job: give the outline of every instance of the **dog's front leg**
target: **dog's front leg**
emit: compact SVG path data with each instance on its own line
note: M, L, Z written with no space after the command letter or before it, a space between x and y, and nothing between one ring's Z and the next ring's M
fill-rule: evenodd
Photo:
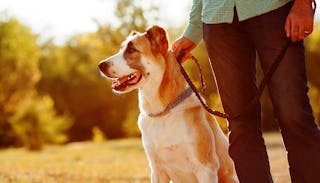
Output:
M198 164L197 168L195 172L195 177L196 175L197 181L199 183L217 183L219 182L218 175L218 170L220 165L219 164L218 160L215 156L211 162L204 163L198 162Z
M151 183L169 183L170 179L168 175L163 169L160 164L159 159L157 155L156 151L154 151L149 145L148 147L144 141L144 146L149 163L149 166L151 170Z
M197 175L196 175L198 183L218 183L218 176L217 171L211 170L210 170L206 168L207 169L197 172Z
M153 167L151 171L151 183L169 183L170 179L169 177L165 172L160 170L159 168Z

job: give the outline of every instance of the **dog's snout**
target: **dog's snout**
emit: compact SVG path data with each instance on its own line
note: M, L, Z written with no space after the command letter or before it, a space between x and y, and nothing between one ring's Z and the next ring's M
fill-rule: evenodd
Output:
M100 71L105 73L109 67L109 63L107 62L100 62L98 66L100 70Z

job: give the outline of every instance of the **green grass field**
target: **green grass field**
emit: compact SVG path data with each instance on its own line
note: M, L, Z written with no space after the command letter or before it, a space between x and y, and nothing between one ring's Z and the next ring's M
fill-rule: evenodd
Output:
M150 173L148 165L140 139L125 139L121 140L115 140L98 143L89 142L77 143L73 143L62 146L46 146L42 152L29 152L22 148L0 150L0 183L103 183L145 183L149 182L149 175ZM266 142L268 147L268 151L271 163L271 168L275 183L285 183L290 182L289 176L287 168L286 156L279 134L266 134Z

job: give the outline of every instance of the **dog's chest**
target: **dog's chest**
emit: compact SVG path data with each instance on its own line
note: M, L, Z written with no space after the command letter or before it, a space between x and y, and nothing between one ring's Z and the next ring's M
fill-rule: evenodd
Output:
M159 167L169 175L173 180L177 180L177 182L189 182L191 183L196 182L194 175L194 171L196 171L199 165L199 150L198 142L200 136L210 134L207 130L204 134L199 134L195 127L190 125L190 115L188 116L184 113L175 113L174 115L166 117L154 118L143 116L139 119L139 126L142 133L142 141L147 154L152 163ZM210 143L210 139L208 139L205 146L207 149L206 156L209 156L212 149L213 149ZM206 129L206 121L199 121L195 124L202 125Z
M143 143L148 155L152 157L153 160L157 162L157 164L166 164L166 166L172 166L178 165L180 166L186 163L188 158L185 156L188 149L194 141L193 133L186 124L183 117L176 114L172 117L158 118L145 118L138 122L142 133L142 139Z
M169 116L153 118L145 116L139 119L139 127L141 131L143 140L146 145L151 146L155 148L159 148L175 146L175 145L185 143L191 139L192 139L191 135L192 135L190 127L185 123L184 116L177 114L173 115L169 115Z

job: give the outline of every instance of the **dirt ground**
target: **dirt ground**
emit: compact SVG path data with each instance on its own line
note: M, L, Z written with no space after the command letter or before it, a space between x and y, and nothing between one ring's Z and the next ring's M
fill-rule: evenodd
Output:
M274 181L274 183L290 183L289 166L288 167L286 152L282 142L281 136L277 133L269 133L265 135L264 134L267 147L270 163L271 170Z
M99 143L89 142L73 143L62 146L47 146L43 151L37 152L31 152L21 148L4 149L0 150L0 183L150 183L150 171L146 157L139 138L135 139L126 139L105 141ZM268 150L272 175L275 183L290 183L286 153L284 149L280 135L276 133L271 134L269 133L265 135L265 139Z

